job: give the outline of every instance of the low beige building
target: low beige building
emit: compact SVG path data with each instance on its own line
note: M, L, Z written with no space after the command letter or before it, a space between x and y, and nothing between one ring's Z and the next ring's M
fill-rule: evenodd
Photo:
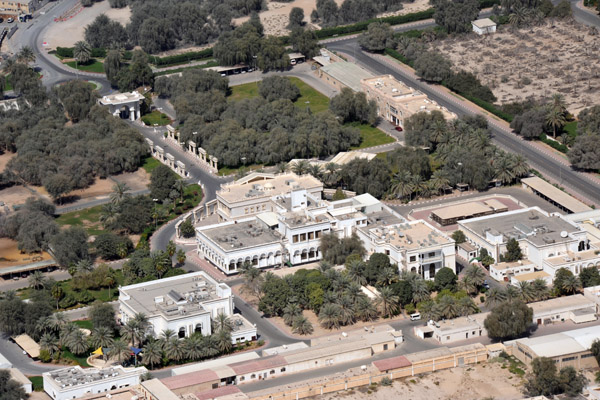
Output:
M570 320L576 323L581 323L593 321L597 319L595 314L596 310L596 304L592 301L581 294L566 296L528 304L533 310L533 322L539 325Z
M418 112L427 112L438 111L442 113L447 120L456 118L456 115L427 97L424 93L408 86L402 82L397 80L391 75L383 75L379 76L364 78L360 80L361 89L366 95L368 100L374 100L377 105L377 113L381 117L395 125L403 127L405 119Z

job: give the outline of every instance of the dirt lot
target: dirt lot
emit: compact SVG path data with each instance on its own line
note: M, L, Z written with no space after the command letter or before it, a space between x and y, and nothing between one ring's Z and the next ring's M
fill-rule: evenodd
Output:
M487 85L492 89L500 104L522 100L532 96L537 99L550 96L556 92L564 95L568 110L575 115L584 108L600 103L600 73L596 67L600 59L600 43L597 36L592 36L588 27L573 21L565 21L553 22L549 21L544 25L527 29L514 30L508 26L501 26L497 33L487 37L482 37L472 34L432 44L450 58L455 66L474 73Z
M49 48L56 48L57 46L66 47L71 47L78 41L84 39L84 35L85 27L92 22L99 15L104 13L110 18L119 22L124 25L128 24L131 14L129 7L121 9L115 9L111 8L107 0L95 4L91 7L85 7L82 11L72 18L66 21L56 22L52 22L50 27L45 33L44 38L49 44Z
M12 205L17 205L25 203L26 199L29 197L36 197L30 191L22 186L13 186L0 190L0 201L4 202L12 211Z
M0 238L0 269L3 268L26 264L38 261L51 259L50 255L46 252L30 254L22 254L17 247L17 242L11 239L4 238Z
M2 172L5 168L7 164L10 160L11 159L17 155L14 153L6 152L2 154L0 154L0 172Z
M391 387L379 387L376 392L367 395L366 388L357 389L351 394L340 393L325 396L326 400L340 399L353 400L360 400L367 398L374 400L402 399L419 400L432 400L437 399L452 400L456 399L465 400L491 398L498 400L522 399L521 386L521 378L504 369L497 363L483 363L478 365L439 371L418 377L395 381Z
M267 0L267 4L268 10L260 13L260 17L265 29L265 34L279 36L288 34L289 32L286 28L288 21L289 14L292 8L297 7L304 9L305 21L309 26L317 29L321 28L316 24L310 23L310 14L316 7L316 0L295 0L288 3L281 3L274 1ZM384 13L379 16L401 15L424 10L429 8L429 0L416 0L412 3L405 3L403 9L393 13ZM249 17L242 17L233 20L234 24L238 25L248 20ZM338 6L342 4L344 0L335 0Z

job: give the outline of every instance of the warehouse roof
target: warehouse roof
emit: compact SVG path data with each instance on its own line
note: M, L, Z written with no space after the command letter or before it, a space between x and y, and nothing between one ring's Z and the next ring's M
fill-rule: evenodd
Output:
M361 79L365 79L373 76L370 73L353 63L342 61L338 61L321 67L321 70L344 85L357 92L361 91Z
M535 352L537 357L554 357L581 352L588 351L593 341L600 338L600 330L595 326L585 328L563 332L539 337L518 339L517 342L525 345Z

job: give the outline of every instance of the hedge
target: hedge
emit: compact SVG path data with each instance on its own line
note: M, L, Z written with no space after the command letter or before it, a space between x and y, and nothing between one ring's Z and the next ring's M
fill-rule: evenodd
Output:
M390 56L402 62L403 63L412 67L413 66L413 62L394 49L386 48L384 51L385 54Z
M188 52L176 55L163 57L149 56L150 61L157 66L166 66L174 64L178 64L187 62L195 60L199 60L213 57L213 48L208 48L201 51Z
M567 146L558 142L554 140L548 139L546 135L545 134L541 134L539 138L540 140L541 141L547 144L557 150L565 154L567 154L568 150Z
M61 57L66 58L73 58L74 56L74 48L72 47L57 47L56 50L56 54ZM91 52L91 57L96 58L102 58L106 57L106 51L105 49L97 48L93 48Z
M321 29L315 32L318 39L322 39L340 35L351 34L361 32L367 30L369 24L376 22L383 22L392 25L396 25L428 19L433 17L434 9L432 8L424 11L403 15L393 16L382 18L378 18L360 22L355 24Z
M499 5L501 4L500 0L480 0L480 7L481 9L485 8L489 8L494 6L495 5Z

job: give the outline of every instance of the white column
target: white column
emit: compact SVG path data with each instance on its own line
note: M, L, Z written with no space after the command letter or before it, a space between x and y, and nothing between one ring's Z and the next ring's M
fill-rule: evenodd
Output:
M136 117L135 109L132 105L132 107L130 107L130 119L131 121L135 121Z

